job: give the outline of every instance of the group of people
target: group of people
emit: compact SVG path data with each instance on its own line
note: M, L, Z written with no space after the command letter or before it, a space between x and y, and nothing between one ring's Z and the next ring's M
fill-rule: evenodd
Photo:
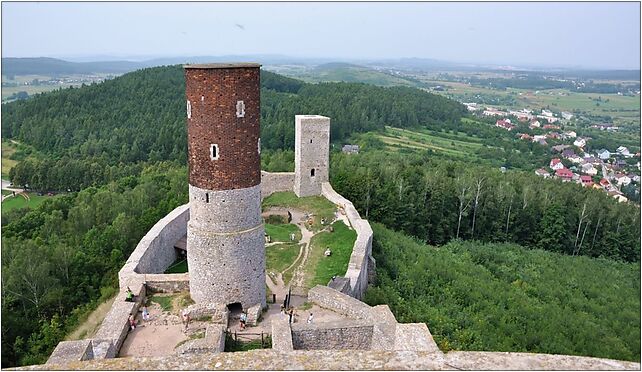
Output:
M149 321L151 318L150 314L144 300L143 305L141 309L142 317L143 321ZM135 330L138 324L135 318L134 312L129 314L128 320L131 331ZM135 296L132 290L127 286L125 297L125 302L135 302Z

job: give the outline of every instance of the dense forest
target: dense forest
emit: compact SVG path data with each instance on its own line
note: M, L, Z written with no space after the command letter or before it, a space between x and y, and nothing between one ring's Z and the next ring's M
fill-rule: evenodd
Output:
M632 262L640 261L640 212L637 206L619 203L602 192L575 184L543 179L533 174L517 172L502 173L499 169L452 161L436 161L428 154L396 154L377 151L370 151L357 155L333 154L330 170L331 182L335 190L353 202L364 218L383 223L388 227L437 245L444 244L455 238L495 242L513 242L525 246L573 255L586 255L594 257L605 257Z
M139 177L127 176L99 188L90 187L78 192L52 198L35 210L27 208L13 210L2 215L2 367L44 363L55 346L65 335L82 321L95 306L109 298L118 290L117 273L138 242L151 227L171 210L187 201L186 167L177 168L167 164L159 163L142 171Z
M36 209L20 209L2 213L2 367L42 363L65 334L79 324L96 305L116 293L117 272L140 239L157 220L187 199L186 142L183 70L178 66L145 69L102 83L43 94L28 100L2 105L2 135L38 149L10 171L12 182L38 190L60 190L69 192L51 199ZM487 139L500 147L509 142L502 131L462 120L467 111L461 104L417 89L402 87L385 88L359 84L336 83L310 84L261 71L262 167L272 171L293 170L294 114L313 113L332 117L332 140L337 144L354 139L365 140L362 154L349 156L334 152L331 158L331 178L335 189L353 201L363 216L432 244L443 245L456 238L493 242L512 242L574 256L604 257L639 263L639 208L619 204L602 194L575 185L546 181L518 172L499 173L497 167L438 161L429 153L385 153L380 143L362 134L388 125L404 128L426 127L443 131L463 131ZM520 162L520 151L539 151L510 148L510 158Z
M529 250L513 244L486 243L454 241L438 248L425 245L402 234L375 223L373 227L374 232L373 251L377 264L377 277L375 286L369 286L364 300L371 305L388 304L399 322L421 322L427 324L436 342L442 350L507 351L579 355L625 360L640 361L640 264L562 255L537 249Z
M18 165L12 175L15 184L27 184L34 189L78 190L91 185L99 185L114 179L109 175L111 166L142 162L153 162L171 160L186 164L186 142L183 68L177 66L144 69L98 84L76 88L71 88L40 95L34 99L2 105L2 138L12 138L33 146L46 155L48 159L38 159ZM332 83L308 84L268 72L261 71L261 128L262 146L266 149L291 149L294 145L294 115L309 112L332 117L332 139L339 142L353 133L381 129L386 125L408 127L443 122L458 122L466 112L465 107L457 102L413 88L401 87L384 88L362 84ZM93 168L93 175L82 180L78 177L65 177L66 173L81 174L88 168ZM42 174L41 169L49 169L47 174Z

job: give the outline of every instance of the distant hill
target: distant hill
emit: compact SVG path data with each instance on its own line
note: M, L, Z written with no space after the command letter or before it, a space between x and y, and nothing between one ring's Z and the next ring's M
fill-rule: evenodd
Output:
M363 83L387 87L396 86L423 87L422 83L418 81L401 76L397 76L383 71L379 71L365 66L347 63L333 62L319 65L295 77L303 79L310 82L338 82Z
M71 62L53 58L40 57L38 58L2 58L2 73L7 76L24 75L45 75L49 76L79 74L108 73L124 73L136 70L145 67L146 64L137 62L125 61L84 62L81 63Z

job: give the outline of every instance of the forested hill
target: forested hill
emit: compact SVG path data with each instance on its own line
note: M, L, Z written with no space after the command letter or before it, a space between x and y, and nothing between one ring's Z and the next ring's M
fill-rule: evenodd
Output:
M77 158L97 156L104 158L108 163L167 160L178 160L185 163L186 153L184 78L182 66L171 66L144 69L95 85L67 89L37 96L33 99L5 104L2 108L2 135L6 138L14 138L34 146L41 151L57 157L67 155ZM332 140L341 140L351 133L380 129L387 125L402 127L430 124L435 121L457 121L466 111L464 106L454 101L413 88L401 87L384 88L362 84L335 83L309 84L262 71L262 145L266 148L292 148L294 139L294 115L304 113L325 115L332 118Z
M52 75L77 74L108 73L121 73L133 71L142 67L142 63L127 61L84 62L73 62L52 58L38 57L40 58L2 58L2 69L3 75L9 76L18 75L43 75L48 76Z

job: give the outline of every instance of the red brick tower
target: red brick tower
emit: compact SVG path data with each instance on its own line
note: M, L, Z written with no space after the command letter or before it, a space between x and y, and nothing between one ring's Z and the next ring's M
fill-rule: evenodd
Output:
M265 306L265 263L264 230L260 213L260 65L247 63L237 64L200 64L184 66L186 83L190 214L187 242L191 297L198 303L232 304L239 303L245 308L258 304Z

